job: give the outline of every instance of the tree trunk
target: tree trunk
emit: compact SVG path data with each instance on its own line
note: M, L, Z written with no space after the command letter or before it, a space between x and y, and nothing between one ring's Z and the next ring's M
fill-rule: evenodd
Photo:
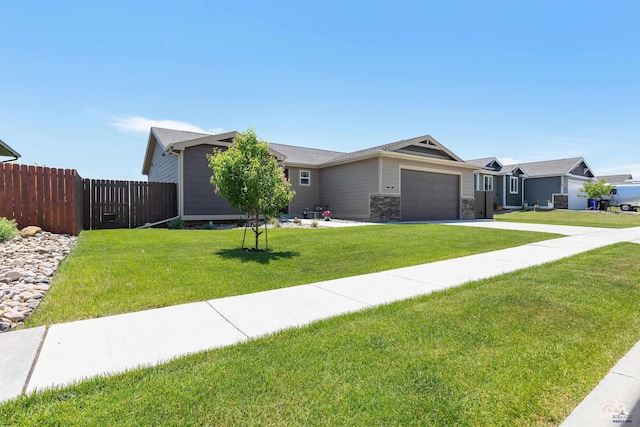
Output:
M255 240L255 250L259 250L259 235L262 233L259 233L259 213L257 210L255 213L254 222L255 230L254 228Z

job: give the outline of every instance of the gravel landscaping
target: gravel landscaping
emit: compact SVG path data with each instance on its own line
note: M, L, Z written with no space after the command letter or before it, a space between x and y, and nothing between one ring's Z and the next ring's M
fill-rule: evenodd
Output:
M25 238L18 236L11 240L0 244L0 333L14 329L22 325L25 319L29 317L38 305L51 285L51 281L59 263L63 260L73 247L77 240L76 236L61 235L44 232L33 237Z

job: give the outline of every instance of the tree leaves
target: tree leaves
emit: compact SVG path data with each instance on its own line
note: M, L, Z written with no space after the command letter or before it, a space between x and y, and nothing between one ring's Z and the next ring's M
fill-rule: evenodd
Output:
M256 248L257 250L258 222L260 216L271 217L279 217L280 210L290 202L296 193L291 188L291 184L285 179L283 168L279 166L276 158L270 154L268 144L258 140L255 130L249 129L244 133L238 134L228 150L214 149L212 154L207 155L209 166L212 170L211 182L215 187L215 193L226 199L231 206L244 212L254 219L254 232L256 236Z

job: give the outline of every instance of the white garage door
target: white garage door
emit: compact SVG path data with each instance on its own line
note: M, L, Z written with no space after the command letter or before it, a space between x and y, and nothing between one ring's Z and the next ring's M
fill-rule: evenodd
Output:
M569 193L568 202L568 209L573 210L583 210L587 208L587 198L577 196L581 193L580 190L582 188L583 182L574 180L568 180L568 189Z

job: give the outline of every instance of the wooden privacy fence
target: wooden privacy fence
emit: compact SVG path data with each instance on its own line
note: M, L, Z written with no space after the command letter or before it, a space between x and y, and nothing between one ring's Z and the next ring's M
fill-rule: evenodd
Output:
M147 182L84 179L83 183L84 201L84 229L127 228L132 228L167 219L177 216L177 193L176 184Z
M16 220L19 228L31 225L37 225L50 232L77 235L82 228L82 180L75 170L22 165L16 164L0 163L0 216Z
M0 163L0 216L16 220L19 228L34 224L49 232L78 235L82 229L125 228L132 228L168 219L177 216L177 185L169 183L153 183L133 181L118 181L82 179L75 170L4 163Z
M475 201L476 219L492 219L494 214L494 191L475 191L474 195Z

